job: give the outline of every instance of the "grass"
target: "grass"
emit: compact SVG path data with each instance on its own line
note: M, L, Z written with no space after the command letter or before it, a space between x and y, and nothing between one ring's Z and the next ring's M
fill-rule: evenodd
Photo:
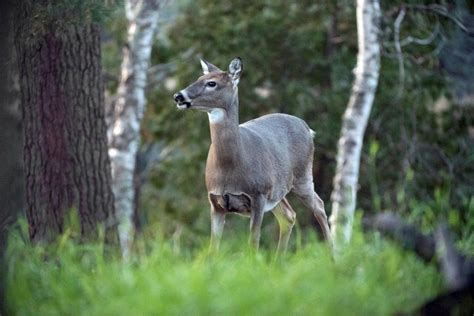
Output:
M53 245L46 247L32 246L25 242L21 234L12 234L8 252L7 301L11 314L20 315L374 315L383 315L411 311L442 290L442 281L434 266L424 264L412 255L375 235L365 236L357 232L352 243L337 262L333 262L328 251L324 245L315 241L303 246L275 263L272 259L273 251L263 250L256 254L252 253L237 240L226 241L218 254L209 257L204 245L199 249L177 249L168 241L164 241L159 238L138 242L133 258L128 264L104 249L103 244L77 244L68 232Z

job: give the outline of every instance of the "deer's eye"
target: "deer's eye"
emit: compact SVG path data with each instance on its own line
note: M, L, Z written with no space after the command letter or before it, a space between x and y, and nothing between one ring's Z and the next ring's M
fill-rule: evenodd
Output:
M206 86L210 87L214 87L218 84L214 81L208 81L206 84Z

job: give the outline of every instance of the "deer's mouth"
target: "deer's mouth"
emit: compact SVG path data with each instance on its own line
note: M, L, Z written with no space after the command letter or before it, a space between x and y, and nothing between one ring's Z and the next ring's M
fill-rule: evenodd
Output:
M183 102L178 102L177 104L177 108L181 110L187 109L191 107L191 102L185 101L181 101Z
M186 109L190 107L191 105L191 100L185 90L183 90L178 92L173 95L173 99L175 100L178 109Z

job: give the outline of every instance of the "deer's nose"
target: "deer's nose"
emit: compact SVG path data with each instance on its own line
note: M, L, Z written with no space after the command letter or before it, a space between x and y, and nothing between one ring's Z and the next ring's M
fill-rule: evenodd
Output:
M182 93L180 92L179 92L175 94L174 95L173 97L176 102L180 103L185 101L185 99Z

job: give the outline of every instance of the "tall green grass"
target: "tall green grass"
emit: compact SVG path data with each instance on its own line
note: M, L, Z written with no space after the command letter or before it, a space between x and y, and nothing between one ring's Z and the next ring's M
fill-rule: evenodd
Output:
M441 290L441 278L432 265L426 265L410 254L374 235L368 236L356 233L353 242L335 264L325 245L316 241L300 247L277 262L273 261L273 250L263 250L256 254L249 250L239 238L225 241L219 254L209 255L204 244L201 249L179 249L170 242L155 238L151 240L139 240L132 259L125 263L115 254L105 249L103 244L79 244L68 232L53 245L47 247L31 246L19 232L11 236L8 254L7 299L9 311L15 315L370 315L388 315L397 312L411 311Z

